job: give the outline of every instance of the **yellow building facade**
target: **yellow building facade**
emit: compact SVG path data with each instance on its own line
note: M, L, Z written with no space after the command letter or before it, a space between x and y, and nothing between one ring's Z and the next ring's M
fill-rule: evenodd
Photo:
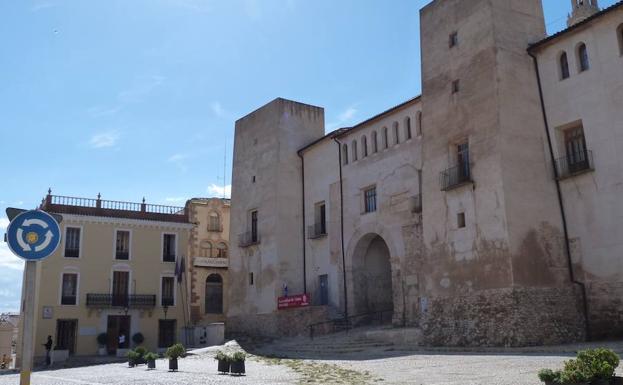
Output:
M55 196L48 194L40 208L52 214L62 215L62 242L54 254L37 265L37 280L35 334L35 357L44 356L47 336L52 336L55 349L71 355L123 355L126 349L140 345L152 351L161 351L176 342L185 342L185 328L190 325L186 274L180 273L184 267L191 228L185 208L113 201ZM137 344L138 334L142 335L143 342Z

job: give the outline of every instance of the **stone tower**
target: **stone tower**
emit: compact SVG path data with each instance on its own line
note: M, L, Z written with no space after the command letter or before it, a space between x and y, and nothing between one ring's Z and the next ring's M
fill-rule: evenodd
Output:
M593 15L599 11L598 0L571 0L572 6L572 12L568 18L567 24L569 27Z

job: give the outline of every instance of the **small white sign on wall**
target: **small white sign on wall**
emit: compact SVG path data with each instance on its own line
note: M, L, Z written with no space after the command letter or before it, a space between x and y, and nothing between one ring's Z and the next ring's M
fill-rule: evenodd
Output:
M52 319L53 317L53 307L49 306L43 306L42 311L42 318L45 319Z

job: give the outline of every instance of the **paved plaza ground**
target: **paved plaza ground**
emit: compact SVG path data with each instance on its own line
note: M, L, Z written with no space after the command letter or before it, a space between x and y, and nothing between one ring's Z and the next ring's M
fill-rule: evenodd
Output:
M536 376L538 369L544 367L560 367L565 360L573 356L574 347L554 348L548 351L519 351L512 353L425 352L405 351L367 352L353 353L337 359L285 359L251 355L247 359L246 365L247 375L240 377L216 374L215 352L224 347L215 347L197 350L190 356L179 361L179 372L171 373L167 371L167 360L158 360L156 370L146 370L145 365L129 369L125 363L119 363L35 372L32 377L32 385L66 385L77 384L90 385L113 384L136 385L185 384L384 384L459 385L534 385L540 384ZM20 377L16 374L0 375L0 385L18 384ZM238 349L237 344L229 342L224 348L228 350ZM623 345L614 344L615 351Z

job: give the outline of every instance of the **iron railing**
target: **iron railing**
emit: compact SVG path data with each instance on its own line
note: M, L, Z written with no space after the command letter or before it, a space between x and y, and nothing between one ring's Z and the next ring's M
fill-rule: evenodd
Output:
M422 198L420 194L411 197L411 207L412 213L421 213L422 211Z
M156 295L123 295L109 294L87 293L86 304L87 307L104 308L123 307L132 308L150 308L156 306Z
M132 202L118 201L87 198L52 195L49 196L49 203L55 205L85 207L129 211L143 212L163 214L173 214L184 215L184 207L150 204L146 204L144 199L142 203Z
M446 191L470 182L472 182L471 173L471 166L467 163L465 164L459 165L445 170L440 173L440 186L442 191Z
M317 239L323 237L327 235L327 228L326 223L316 223L313 225L308 226L308 238L311 239Z
M387 322L391 322L393 315L393 309L386 310L378 311L364 313L336 319L328 321L320 322L308 325L311 340L313 339L316 333L320 330L325 334L335 333L342 331L348 331L353 328L366 325L372 325L376 324L381 325Z
M78 258L79 256L80 250L76 248L66 248L64 252L64 257L69 258Z
M259 233L250 231L240 234L239 235L239 246L242 247L248 247L260 243L260 238Z
M558 179L564 179L583 172L594 170L593 158L592 151L586 150L571 153L564 157L556 159L555 166L557 171Z

